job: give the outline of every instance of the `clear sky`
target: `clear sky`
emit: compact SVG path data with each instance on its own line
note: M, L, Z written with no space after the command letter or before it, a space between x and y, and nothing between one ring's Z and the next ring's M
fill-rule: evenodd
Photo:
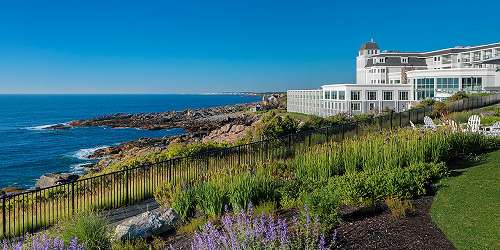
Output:
M318 88L321 84L353 82L355 73L355 57L360 44L373 37L383 49L410 51L432 50L458 45L473 45L500 41L499 13L500 1L489 0L461 1L412 1L378 0L362 1L307 0L301 1L257 0L253 1L233 0L120 1L24 0L16 1L0 0L0 93L146 93L248 91L268 91L298 88Z

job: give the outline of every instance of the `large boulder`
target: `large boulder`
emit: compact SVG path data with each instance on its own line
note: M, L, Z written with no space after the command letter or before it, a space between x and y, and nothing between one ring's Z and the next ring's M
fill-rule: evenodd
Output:
M179 216L170 208L157 208L157 209L150 211L145 212L136 216L132 217L121 223L116 227L114 236L116 240L131 240L139 238L148 238L157 235L162 234L166 232L174 229L176 225L179 220Z
M79 176L75 174L65 173L60 173L56 174L54 173L50 173L52 174L47 174L40 177L37 181L35 187L39 189L50 187L55 185L67 183L72 182L78 180Z

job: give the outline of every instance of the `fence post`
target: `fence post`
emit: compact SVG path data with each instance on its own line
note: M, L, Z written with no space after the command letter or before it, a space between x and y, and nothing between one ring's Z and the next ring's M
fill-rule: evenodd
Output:
M242 165L241 164L241 145L239 145L238 148L238 166Z
M74 187L75 181L71 183L72 204L72 215L76 214L75 213L75 196Z
M6 195L2 195L2 233L5 238L6 235Z
M129 176L129 168L127 168L125 172L125 204L129 205L129 182L128 184Z

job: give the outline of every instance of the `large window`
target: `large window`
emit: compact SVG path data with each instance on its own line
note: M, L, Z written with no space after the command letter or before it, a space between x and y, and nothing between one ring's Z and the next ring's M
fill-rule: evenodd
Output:
M383 100L393 100L393 92L391 91L383 91Z
M444 90L444 91L449 90L453 91L459 89L459 82L458 78L437 78L437 89Z
M471 77L469 78L462 78L462 86L463 90L470 91L480 91L482 88L482 78L480 77Z
M345 91L339 91L338 94L338 99L341 100L345 100Z
M367 94L367 99L370 100L377 100L377 92L375 91L368 91Z
M409 95L408 91L399 91L399 100L409 100Z
M420 78L418 79L414 79L415 92L416 94L417 100L420 100L429 98L433 98L435 94L434 91L434 78Z
M359 102L354 102L356 103L351 103L351 110L354 111L361 111L361 106Z
M325 97L323 98L327 99L330 99L330 91L325 91Z
M336 100L337 98L337 91L331 91L331 99L332 99Z
M351 100L360 100L360 91L351 91Z

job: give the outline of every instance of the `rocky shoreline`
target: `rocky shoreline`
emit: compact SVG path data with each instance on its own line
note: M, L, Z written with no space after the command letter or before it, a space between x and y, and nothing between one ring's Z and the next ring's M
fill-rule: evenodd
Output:
M187 132L183 135L158 138L143 138L96 150L88 158L98 162L85 166L86 172L98 172L112 162L128 157L165 150L172 143L188 143L214 141L231 143L244 136L246 130L259 119L255 113L245 112L258 105L254 103L248 103L216 107L152 113L128 114L116 114L84 120L78 120L45 128L54 130L69 129L77 127L99 127L122 128L132 128L154 130L181 128ZM76 180L78 176L74 174L64 173L49 173L40 177L34 188L44 188L49 186ZM15 194L24 190L13 187L6 187L0 190L0 194Z

